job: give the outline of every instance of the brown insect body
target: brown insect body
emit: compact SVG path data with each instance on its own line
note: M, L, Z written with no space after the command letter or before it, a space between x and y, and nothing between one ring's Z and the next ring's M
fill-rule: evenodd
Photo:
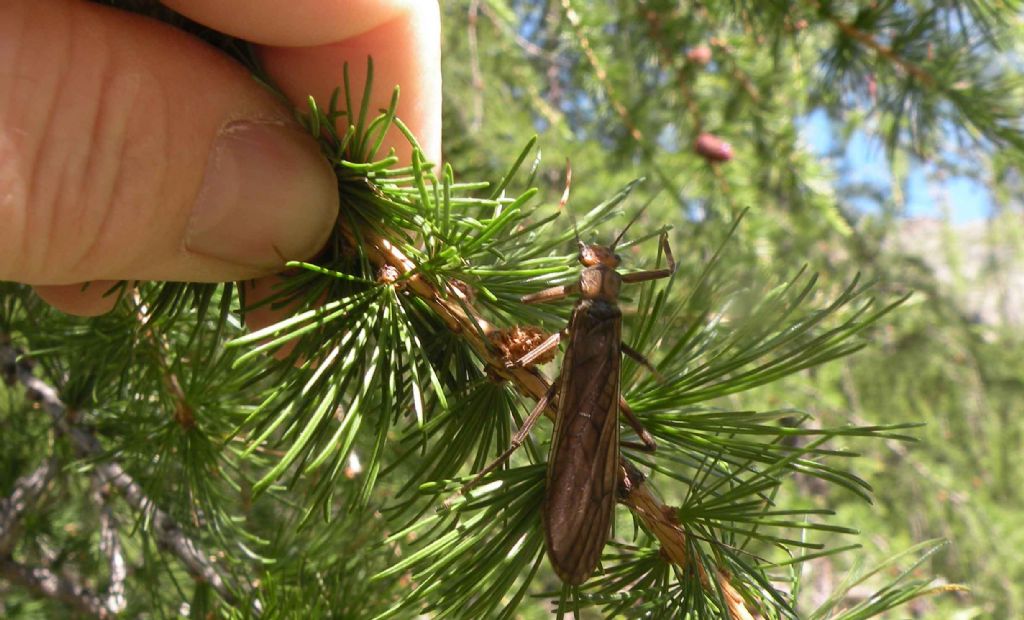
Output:
M641 439L640 449L653 451L656 443L620 396L620 365L623 352L657 373L644 357L621 342L622 316L617 301L621 284L643 282L671 276L676 267L665 233L660 238L668 267L620 275L616 270L621 258L613 251L628 225L610 247L579 243L579 260L585 267L576 283L549 288L523 297L522 303L538 303L562 299L573 293L579 293L567 330L553 334L513 364L528 367L546 358L564 339L566 347L561 373L524 421L507 450L458 491L463 495L503 462L525 441L531 428L557 396L556 419L549 456L543 514L548 556L559 578L572 585L582 584L595 570L610 531L620 473L618 413L622 413Z
M621 352L621 312L616 302L621 278L614 268L619 261L615 258L589 265L578 280L581 297L575 305L570 323L559 388L558 410L548 463L543 519L549 559L562 581L575 585L583 583L596 567L609 534L615 505L619 470L618 456L619 442L618 412ZM586 250L581 250L581 262L588 263ZM591 245L587 250L607 249Z

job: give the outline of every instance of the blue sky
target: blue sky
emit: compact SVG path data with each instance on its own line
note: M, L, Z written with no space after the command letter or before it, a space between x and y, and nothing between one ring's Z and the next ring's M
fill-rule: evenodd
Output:
M940 218L944 216L942 202L949 208L949 218L954 223L965 223L986 218L992 212L992 196L984 185L967 177L952 177L941 182L929 178L928 164L917 162L912 165L908 180L904 187L907 217ZM888 190L891 180L884 144L859 131L853 134L843 154L848 182L870 184ZM832 130L826 114L822 111L817 111L809 117L802 131L803 137L815 152L824 158L833 150ZM855 203L866 211L876 211L879 206L865 199Z

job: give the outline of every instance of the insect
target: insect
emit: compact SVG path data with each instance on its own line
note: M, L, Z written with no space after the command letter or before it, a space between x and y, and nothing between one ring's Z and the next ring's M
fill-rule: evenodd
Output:
M503 462L524 443L532 427L557 396L556 419L548 462L545 496L542 509L548 556L557 575L565 582L576 586L586 581L596 567L609 533L618 491L619 470L619 441L618 412L622 412L641 440L642 444L621 444L653 452L655 441L633 414L620 393L620 363L623 352L658 374L644 357L621 341L622 314L617 302L621 284L643 282L672 276L676 265L665 233L659 240L667 261L667 268L624 274L616 272L621 261L614 248L635 221L635 217L609 247L583 244L577 236L578 260L584 267L577 282L547 289L522 297L522 303L539 303L559 300L573 294L579 294L568 327L551 336L511 365L528 367L553 350L565 338L566 348L560 373L514 435L507 450L458 491L456 496L466 493ZM443 502L448 507L455 497Z
M620 355L626 354L653 370L644 357L621 342L622 313L617 303L621 284L642 282L670 276L676 270L666 233L659 239L669 265L665 268L626 274L616 272L621 260L614 248L635 220L635 217L610 246L588 245L577 240L579 251L578 260L585 267L576 283L551 288L523 297L524 304L559 300L573 294L579 294L568 326L563 332L555 334L516 362L526 366L565 339L566 346L560 375L524 423L514 441L514 445L525 439L525 434L557 393L557 415L549 454L543 516L547 553L556 573L566 583L577 585L583 583L595 569L610 532L620 470L618 412L622 412L643 442L643 448L654 451L654 440L641 425L620 395Z

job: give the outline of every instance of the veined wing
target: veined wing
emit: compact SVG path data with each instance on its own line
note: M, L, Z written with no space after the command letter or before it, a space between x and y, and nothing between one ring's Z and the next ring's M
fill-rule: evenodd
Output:
M617 306L598 300L581 300L574 309L562 371L556 423L548 465L544 510L544 522L549 557L559 577L569 584L580 584L588 578L596 566L608 537L615 504L618 475L618 405L620 373L621 314Z

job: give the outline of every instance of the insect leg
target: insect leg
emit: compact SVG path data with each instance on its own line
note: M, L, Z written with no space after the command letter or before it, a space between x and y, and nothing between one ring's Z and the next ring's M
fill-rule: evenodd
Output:
M450 508L456 498L463 495L480 483L483 477L495 470L509 458L525 441L533 427L551 402L557 392L560 380L556 379L551 385L545 395L538 400L534 408L524 421L522 426L511 439L510 446L499 456L478 473L475 477L465 484L452 496L445 500L443 504L445 509Z
M619 406L620 410L626 418L630 425L638 435L642 443L628 442L621 442L621 446L629 448L641 450L647 452L654 452L656 449L656 442L653 437L636 417L635 414L626 402L624 398L620 396L619 401Z
M667 234L663 233L660 239L660 245L665 253L666 259L668 266L665 268L625 274L622 277L622 282L627 283L632 283L643 282L667 277L673 274L676 268L676 264L669 245Z
M536 360L553 349L557 347L562 337L564 337L566 330L554 333L536 347L511 364L516 367L528 367L533 364Z
M540 303L562 299L570 295L577 293L579 289L577 283L572 283L553 287L530 294L526 295L521 298L521 303Z
M621 351L642 365L661 383L666 383L667 379L655 368L647 358L637 351L624 343L621 343Z

